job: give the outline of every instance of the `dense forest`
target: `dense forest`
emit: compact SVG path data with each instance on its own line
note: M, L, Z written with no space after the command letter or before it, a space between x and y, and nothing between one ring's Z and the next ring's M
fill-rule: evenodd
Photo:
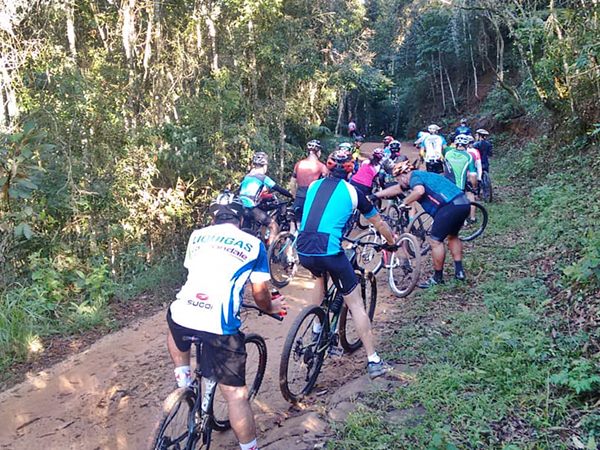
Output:
M46 336L83 330L107 322L108 305L115 296L125 299L175 276L190 228L202 222L207 203L224 186L236 187L256 149L272 156L271 176L285 183L307 140L319 137L330 151L346 133L346 125L351 118L367 136L379 140L383 133L412 140L420 128L436 121L447 130L462 116L492 131L497 148L507 148L523 178L513 182L525 188L533 179L546 183L534 192L542 224L562 227L539 237L558 261L553 288L564 294L556 311L578 312L570 323L584 351L574 356L581 378L562 377L563 385L596 399L600 380L591 361L599 355L600 239L598 189L591 170L596 169L600 131L600 1L591 0L3 0L0 9L0 369L22 359ZM561 176L560 172L585 172L580 178ZM557 236L567 241L557 247Z

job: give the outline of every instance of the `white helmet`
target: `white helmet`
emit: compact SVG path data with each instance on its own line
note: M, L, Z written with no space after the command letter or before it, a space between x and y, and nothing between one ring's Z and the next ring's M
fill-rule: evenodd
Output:
M489 135L489 132L487 130L480 128L482 129L478 129L477 128L476 133L484 136Z
M454 144L466 146L469 142L469 138L467 135L463 134L460 134L456 136L454 142L456 143Z
M428 126L428 132L433 133L437 133L440 129L440 127L439 126L435 124L432 124Z

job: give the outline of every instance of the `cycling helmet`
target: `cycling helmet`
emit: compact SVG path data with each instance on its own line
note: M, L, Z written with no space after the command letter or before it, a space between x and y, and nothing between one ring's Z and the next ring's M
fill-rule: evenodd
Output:
M481 129L476 130L476 133L482 135L482 136L486 136L490 134L489 133L487 130L481 128Z
M383 138L383 145L387 147L394 139L394 137L388 135Z
M455 144L458 145L466 146L469 142L468 136L464 134L460 134L456 136L454 140Z
M227 190L225 190L219 194L209 207L209 214L215 219L235 219L241 222L244 212L244 207L241 201L234 194Z
M402 161L395 164L392 171L393 175L393 176L397 176L408 173L413 170L414 170L414 166L407 160L403 161Z
M268 164L268 155L264 152L256 152L253 157L252 160L252 164L256 166L264 166Z
M373 159L378 160L376 161L382 160L385 154L384 149L380 148L377 148L373 150L372 155Z
M401 148L401 143L397 140L393 140L389 143L389 147L392 152L399 153Z
M465 118L462 118L460 121L461 125L466 125L467 121Z
M322 146L320 141L318 140L312 140L307 143L307 150L311 152L315 152L320 151L322 150Z
M472 143L474 141L474 137L471 135L466 135L469 143Z
M330 154L327 160L327 166L329 170L333 172L336 169L340 168L346 173L351 173L354 168L354 164L351 152L346 149L338 149Z
M432 124L428 126L427 129L429 133L437 133L440 129L440 127L439 126L435 124Z
M344 150L350 152L352 152L354 148L352 144L350 143L345 142L343 143L338 144L338 150Z

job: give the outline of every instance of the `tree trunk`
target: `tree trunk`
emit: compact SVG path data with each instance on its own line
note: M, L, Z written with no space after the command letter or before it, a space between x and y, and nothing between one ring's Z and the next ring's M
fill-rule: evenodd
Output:
M445 73L446 77L448 83L454 110L457 112L458 112L455 98L454 93L451 82L448 72L446 68L444 68Z
M446 107L445 92L444 87L443 74L441 58L441 52L438 51L439 76L440 85L442 101L443 109L444 113L446 111Z
M474 90L474 94L475 98L479 99L478 88L478 82L477 71L474 59L472 41L472 37L470 28L469 24L467 28L468 32L469 44L470 53L471 65L473 70Z
M346 94L344 90L341 90L339 94L338 109L338 115L335 130L335 134L338 135L340 134L342 121L345 109L345 106Z
M65 4L66 14L67 38L69 45L69 49L72 57L75 62L77 58L76 39L74 21L74 5L71 1Z
M281 108L278 124L279 126L279 174L280 180L283 175L285 163L285 121L286 117L287 89L287 74L284 73L282 89Z
M143 78L144 83L147 79L150 67L150 61L152 54L152 37L154 21L154 1L150 0L147 6L147 23L146 32L144 53L143 62L144 73Z

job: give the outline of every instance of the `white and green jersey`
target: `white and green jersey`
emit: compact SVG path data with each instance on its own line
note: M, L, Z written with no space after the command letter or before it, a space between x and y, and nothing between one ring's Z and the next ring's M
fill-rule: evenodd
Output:
M457 187L464 191L466 186L468 172L476 174L477 172L473 158L466 150L459 150L455 148L452 148L445 153L445 176L451 181L455 183Z

